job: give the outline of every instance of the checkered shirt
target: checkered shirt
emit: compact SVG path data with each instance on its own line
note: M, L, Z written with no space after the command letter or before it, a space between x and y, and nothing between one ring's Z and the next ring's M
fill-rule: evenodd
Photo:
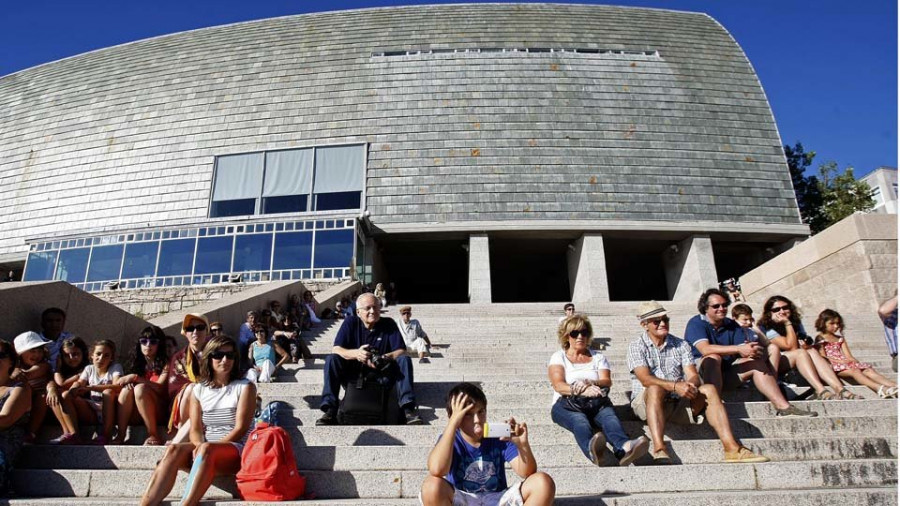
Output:
M676 381L685 379L684 367L693 365L693 355L690 345L682 339L670 334L666 338L664 345L661 349L656 347L645 331L640 337L629 344L627 359L628 368L631 373L632 385L631 399L633 400L642 394L644 387L634 374L634 369L638 367L648 367L654 376L670 381Z

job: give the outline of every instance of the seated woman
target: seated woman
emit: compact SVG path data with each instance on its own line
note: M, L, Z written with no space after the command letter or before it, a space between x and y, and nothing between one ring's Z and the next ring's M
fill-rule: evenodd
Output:
M75 434L77 427L71 426L66 423L67 418L62 415L62 394L67 391L79 378L83 370L89 363L89 352L86 344L80 337L72 337L64 340L61 344L53 381L48 383L47 388L46 403L60 422L64 434ZM72 443L77 442L72 439Z
M777 372L782 374L795 367L801 375L816 391L818 400L827 400L835 397L839 399L856 399L861 398L845 389L843 384L832 369L831 364L812 347L813 341L806 333L801 321L801 316L794 303L785 297L777 295L771 297L764 303L762 316L759 320L759 330L780 349L782 358ZM834 391L834 395L826 389L823 382L828 384Z
M303 300L303 304L307 309L309 314L308 315L309 322L313 325L321 323L321 321L317 315L317 304L310 291L306 291L303 295L302 300Z
M240 468L241 454L253 417L256 404L256 387L248 381L239 378L239 369L236 362L238 350L234 340L228 337L215 337L208 342L202 352L202 361L198 381L192 390L190 400L191 419L203 422L191 424L190 442L175 444L167 447L164 457L157 465L141 501L141 505L159 505L172 490L179 468L192 474L181 504L197 505L217 474L234 475Z
M11 379L11 375L16 365L18 358L13 347L9 342L0 340L0 497L9 497L13 464L23 444L25 439L31 406L31 389L26 382L16 382Z
M142 419L149 435L143 444L149 446L163 445L164 439L160 436L158 428L159 414L164 413L167 405L168 357L165 351L165 336L160 328L152 325L143 329L134 347L128 368L128 373L120 378L117 383L122 387L117 400L118 406L118 424L120 431L114 440L116 444L124 443L126 433L124 428Z
M607 393L612 384L608 360L600 353L591 349L592 327L588 318L580 313L567 318L559 327L558 338L562 349L553 354L548 365L548 375L554 391L554 402L551 412L553 422L572 432L583 454L596 465L602 465L602 456L608 438L614 449L614 453L621 466L627 466L646 453L649 445L649 439L644 436L629 440L616 415Z
M171 355L168 367L168 384L167 395L171 405L168 426L168 432L174 435L172 440L175 444L184 442L189 437L190 418L189 401L191 391L199 376L201 359L200 355L209 338L208 331L209 323L205 315L190 313L183 318L181 333L187 340L187 346Z
M870 364L858 361L853 355L844 336L844 323L840 313L830 309L825 309L819 315L815 323L815 327L819 333L816 339L816 347L821 355L829 360L834 371L842 378L852 380L858 384L863 385L877 393L880 398L896 398L898 394L897 383L890 379L878 373Z
M273 382L276 370L285 362L290 358L287 352L273 340L269 340L266 327L258 324L254 326L254 332L257 340L251 344L248 354L250 368L247 373L246 378L255 383L260 382L264 383Z

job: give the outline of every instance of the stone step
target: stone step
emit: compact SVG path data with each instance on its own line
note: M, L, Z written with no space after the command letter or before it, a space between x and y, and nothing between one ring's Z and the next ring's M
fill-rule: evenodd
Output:
M661 471L658 466L610 467L541 467L555 480L558 495L618 494L633 494L712 491L717 490L774 490L816 488L840 490L844 488L897 487L897 463L895 459L862 459L847 461L774 462L759 464L689 464ZM67 470L17 469L12 476L19 495L45 497L97 497L138 498L149 481L151 470ZM307 490L319 498L415 498L427 473L423 470L349 471L306 471ZM207 493L206 498L233 498L236 487L231 479L219 477ZM187 475L182 472L178 476L170 498L177 498L182 494Z
M166 451L161 447L129 446L57 446L36 445L23 448L17 469L151 469ZM397 446L304 446L297 443L295 438L294 451L300 470L329 470L342 471L365 470L397 470L422 469L433 445ZM833 437L746 439L741 441L744 445L769 457L774 461L892 458L897 456L897 437ZM719 463L723 457L721 443L717 440L667 440L670 453L675 461L682 464ZM537 462L541 467L594 466L581 453L571 436L565 443L531 444ZM647 456L637 461L636 465L652 465L652 458ZM614 459L609 451L605 456L608 465L615 465Z

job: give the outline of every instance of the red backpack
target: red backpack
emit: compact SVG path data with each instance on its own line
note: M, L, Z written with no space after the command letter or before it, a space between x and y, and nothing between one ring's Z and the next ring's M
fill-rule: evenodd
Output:
M284 429L264 423L259 423L249 436L242 454L240 471L236 475L237 486L241 496L245 500L270 501L288 501L297 499L304 494L306 480L298 471L290 437Z

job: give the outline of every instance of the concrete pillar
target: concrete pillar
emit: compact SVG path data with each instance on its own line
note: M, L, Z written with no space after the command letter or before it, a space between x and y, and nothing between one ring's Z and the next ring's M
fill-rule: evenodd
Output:
M469 257L469 278L468 283L469 303L490 303L492 299L491 291L489 239L487 234L471 234L469 238L469 245L468 249Z
M667 248L663 255L663 261L666 273L666 279L669 297L674 301L695 301L703 291L709 288L718 286L718 280L715 265L712 244L709 236L701 235L694 235L678 243L673 247Z
M590 233L582 236L569 246L567 253L568 273L571 290L571 298L574 303L609 302L609 295L604 246L602 234Z

